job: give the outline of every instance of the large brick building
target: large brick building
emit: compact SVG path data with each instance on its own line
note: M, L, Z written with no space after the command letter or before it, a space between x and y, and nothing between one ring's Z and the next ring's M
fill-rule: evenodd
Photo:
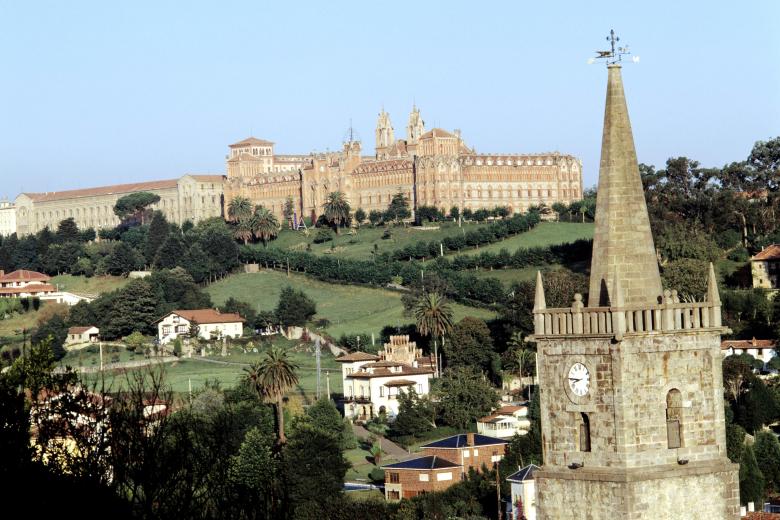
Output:
M389 114L383 111L378 116L374 156L363 156L360 142L348 138L340 152L303 155L275 156L272 142L251 137L229 146L227 164L226 201L237 195L248 197L253 203L264 205L280 216L287 198L292 198L298 216L319 215L328 193L339 190L345 193L353 209L361 208L366 211L386 209L393 195L402 192L411 202L412 207L433 206L449 212L451 207L475 209L507 206L514 212L525 211L529 206L559 202L568 203L582 198L582 165L576 157L556 152L535 154L484 154L476 152L466 144L459 131L449 132L436 127L426 132L419 110L415 106L410 115L405 139L396 139Z

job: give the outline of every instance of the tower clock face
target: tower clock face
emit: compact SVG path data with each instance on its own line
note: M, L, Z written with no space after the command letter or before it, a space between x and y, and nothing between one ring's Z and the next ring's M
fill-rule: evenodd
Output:
M573 394L580 397L584 396L589 392L590 386L590 372L584 364L577 362L571 366L568 372L568 385Z

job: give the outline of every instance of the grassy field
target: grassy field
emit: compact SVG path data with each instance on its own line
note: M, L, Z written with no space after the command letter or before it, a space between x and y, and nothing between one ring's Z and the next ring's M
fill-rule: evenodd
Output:
M235 345L231 346L228 357L217 356L184 358L176 362L163 365L166 381L175 393L187 393L191 387L194 392L203 387L207 381L218 380L223 387L232 387L243 376L245 367L263 358L269 344L257 342L252 346L242 347ZM316 393L316 361L312 346L274 336L273 343L287 349L289 357L298 367L299 384L291 393L300 396L305 404L310 404ZM332 393L342 393L341 368L329 350L323 349L321 356L321 365L323 372L321 380L321 391L326 392L326 373L330 373L330 388ZM99 362L99 354L91 349L78 352L69 352L61 363L75 367L82 366L87 367L96 366ZM107 382L114 391L126 385L127 377L124 371L112 370L105 372ZM143 360L143 356L120 349L120 361ZM112 357L104 349L104 363L108 363ZM98 376L89 374L84 377L89 382L94 381Z
M128 279L123 277L115 276L99 276L89 277L69 275L59 275L52 278L51 283L57 286L60 290L82 294L87 294L96 295L111 291L122 287L128 283Z
M317 303L317 318L327 318L332 323L324 331L337 339L342 333L373 333L378 336L384 326L398 326L412 322L411 318L404 316L400 293L382 289L355 286L331 284L311 279L301 274L292 273L288 279L285 273L268 270L263 270L255 274L237 274L208 286L207 291L216 305L221 304L230 297L250 303L258 310L271 310L276 307L281 290L289 285L296 289L302 290ZM454 304L453 309L456 321L468 315L490 320L494 314L490 311Z
M454 222L439 222L428 225L438 229L422 229L412 226L390 228L391 238L387 239L382 238L385 230L383 226L378 227L364 226L357 230L355 234L349 234L349 230L343 230L339 236L334 235L334 240L320 244L314 244L313 240L318 230L310 228L308 237L301 231L283 230L275 240L269 243L269 247L286 250L306 250L307 245L311 245L311 252L317 254L332 254L342 258L359 259L367 259L371 257L375 244L379 253L392 251L422 241L441 240L445 237L486 226L489 224L466 223L460 228Z
M496 253L505 248L511 252L521 248L541 247L573 242L579 239L592 239L594 224L589 223L547 222L542 222L533 229L529 231L498 242L465 252L465 254L479 254L484 251Z

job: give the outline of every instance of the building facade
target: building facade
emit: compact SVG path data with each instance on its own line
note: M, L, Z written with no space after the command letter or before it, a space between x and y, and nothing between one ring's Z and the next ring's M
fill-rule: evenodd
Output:
M537 465L531 464L519 470L506 478L511 487L511 501L509 509L510 516L508 516L509 520L536 520L536 503L534 479L534 472L539 469Z
M262 204L281 216L285 201L291 197L298 216L317 217L329 192L344 191L353 209L361 208L367 212L386 209L393 195L401 192L408 198L413 209L422 206L433 206L447 212L454 207L473 210L506 206L513 212L521 212L535 205L551 205L556 202L568 203L582 199L582 164L577 158L556 152L537 154L479 154L467 145L458 130L451 132L438 128L426 131L419 109L414 106L406 130L406 139L396 139L389 114L383 111L378 115L374 156L363 156L360 142L349 139L340 152L287 156L273 156L273 143L252 137L229 146L225 200L241 195L257 204Z
M722 373L721 334L729 330L721 325L721 306L714 270L710 264L706 301L681 304L676 293L662 287L624 94L619 64L608 66L608 81L588 303L577 293L570 308L547 309L541 275L537 275L533 340L537 343L544 466L534 473L537 496L537 516L540 520L605 518L682 520L692 518L739 519L738 467L727 458Z
M199 309L197 310L174 310L156 322L158 330L158 340L161 345L169 343L180 337L189 337L192 333L192 326L197 325L198 338L206 340L228 338L237 338L242 336L244 319L238 313L225 313L212 309Z
M143 182L55 192L35 193L21 193L15 200L16 232L20 235L35 233L46 227L55 230L62 219L73 218L80 229L92 228L97 230L114 227L120 223L113 210L118 199L126 195L139 192L150 192L160 196L160 201L150 207L162 212L170 222L181 224L188 220L194 223L206 218L223 216L223 187L224 177L220 175L202 175L188 174L177 179Z
M531 425L528 415L528 410L527 406L519 406L507 405L499 408L489 415L481 418L477 419L477 430L479 434L500 438L510 438L517 434L520 435L525 435L529 432Z
M0 236L8 236L16 232L16 213L14 204L6 200L2 200L0 203Z
M779 278L780 276L780 244L771 244L755 255L750 259L753 288L770 289L774 290L780 288Z

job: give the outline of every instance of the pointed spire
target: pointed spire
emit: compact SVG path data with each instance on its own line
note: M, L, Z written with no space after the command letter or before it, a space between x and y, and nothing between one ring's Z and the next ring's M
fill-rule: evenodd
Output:
M620 64L608 65L608 79L601 154L589 296L589 307L606 305L609 300L608 284L618 276L626 304L657 303L662 293L662 287L642 184L640 177L629 117L623 89Z
M541 272L537 270L536 284L534 304L534 310L541 310L546 309L546 303Z
M709 264L708 280L707 293L706 301L713 305L721 305L721 301L720 299L714 267L712 261Z

